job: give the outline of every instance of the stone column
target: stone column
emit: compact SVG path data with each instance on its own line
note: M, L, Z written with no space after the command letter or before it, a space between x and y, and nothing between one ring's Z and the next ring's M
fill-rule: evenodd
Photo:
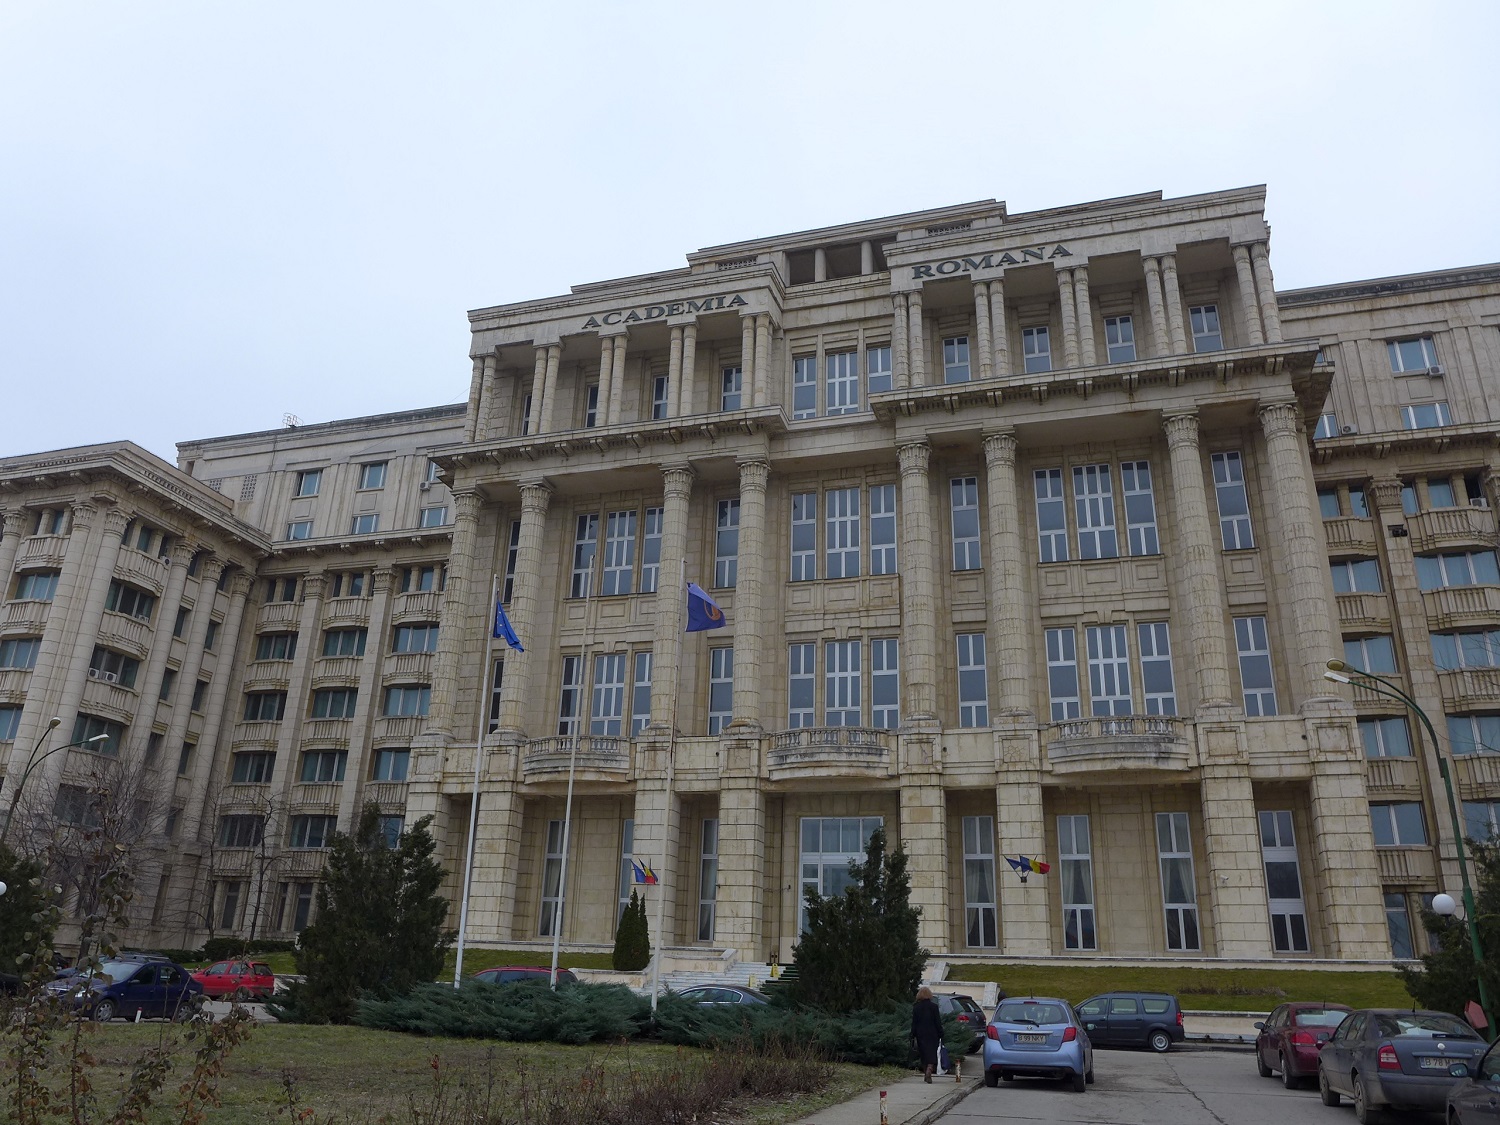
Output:
M1388 961L1390 953L1383 909L1382 888L1365 787L1363 754L1352 736L1352 725L1346 722L1338 725L1351 734L1340 743L1324 737L1309 740L1317 752L1308 785L1313 838L1307 851L1299 848L1299 866L1316 874L1317 897L1307 896L1308 917L1322 919L1322 928L1329 941L1325 957L1352 960Z
M560 361L563 346L559 343L552 343L538 349L539 354L543 352L542 405L537 414L537 423L532 433L551 433L558 429L557 421L558 409L557 404Z
M279 807L284 810L289 806L292 788L299 774L299 751L302 731L309 709L309 691L312 664L319 651L317 642L322 615L322 603L327 581L325 573L320 571L305 576L302 581L303 600L299 609L298 624L299 643L289 682L284 720L279 725L277 736L277 764L275 788ZM381 639L377 637L374 642L379 646Z
M1281 343L1283 339L1282 329L1266 241L1252 243L1250 249L1252 269L1266 343Z
M1057 269L1056 278L1058 286L1062 328L1064 359L1064 368L1078 367L1079 357L1077 322L1072 269Z
M993 350L990 317L989 292L989 283L985 281L976 281L973 286L973 296L975 304L977 359L978 379L991 379L993 372L992 354Z
M1084 366L1094 366L1096 361L1095 339L1089 288L1087 265L1074 266L1073 274L1079 341L1080 362Z
M815 249L814 254L814 282L820 282L827 280L827 271L826 250L821 247Z
M1010 351L1003 278L995 278L989 282L990 318L992 345L992 371L995 376L1004 376L1010 374Z
M1248 247L1242 244L1232 246L1232 255L1236 272L1240 311L1249 344L1255 346L1263 345L1264 339Z
M769 313L762 313L755 316L756 335L754 385L754 398L752 406L761 407L766 406L769 398L769 362L771 354L771 318Z
M1291 587L1291 613L1296 625L1299 672L1297 695L1306 703L1333 699L1323 678L1327 660L1335 655L1333 631L1334 610L1327 595L1328 571L1327 554L1313 502L1314 489L1310 476L1307 446L1300 433L1298 408L1295 402L1272 402L1259 408L1266 441L1271 490L1267 509L1275 513L1277 532L1274 538L1281 558L1279 582Z
M658 737L665 739L676 735L672 728L673 703L678 691L686 597L684 580L687 548L689 503L695 472L689 464L682 462L662 466L664 488L661 554L656 605L652 668L652 725Z
M678 405L677 416L688 416L696 412L695 398L696 380L696 346L697 326L695 321L683 326L683 342L681 387L678 393Z
M755 386L755 374L756 366L755 345L756 335L754 314L741 314L742 341L741 346L741 373L742 387L741 402L742 408L753 405L757 392Z
M1017 440L1013 428L985 434L989 530L989 561L986 569L992 618L991 631L995 637L1000 677L1000 714L1027 720L1032 719L1034 698L1031 680L1031 603L1025 592L1025 573L1016 473Z
M479 435L482 431L479 425L485 390L486 367L485 356L474 356L472 360L471 384L465 423L465 442L473 442L480 439Z
M715 943L738 951L739 959L759 962L769 950L764 948L765 862L765 794L760 781L760 731L745 728L743 733L731 727L720 742L719 771L719 833L718 889Z
M172 639L171 629L159 627L153 630L151 647L140 684L135 720L131 728L131 749L143 751L155 714L163 708L159 697ZM158 610L158 626L164 625L168 614L175 614L182 601L188 566L197 549L196 545L179 541L170 548L170 566ZM225 629L219 643L222 651L232 653L237 637ZM200 648L203 633L186 634L191 643L195 638ZM221 660L227 670L231 661ZM179 684L179 692L185 685Z
M191 771L190 797L182 816L184 822L178 837L185 841L197 839L203 819L214 817L216 810L208 803L216 772L225 769L226 757L215 744L215 733L229 730L233 720L226 722L225 714L230 686L239 684L234 672L233 654L239 638L253 581L253 577L241 569L233 575L227 590L229 603L223 629L226 645L217 664L205 706L203 728L209 751L200 754ZM202 595L212 606L214 586L205 578L201 585ZM292 770L292 763L282 763L282 773Z
M12 576L21 541L26 535L25 521L27 512L19 506L0 508L0 522L4 529L0 533L0 590L9 595L9 581Z
M668 417L675 418L681 415L681 395L683 347L683 327L679 325L671 326L670 333L668 371L667 410Z
M1163 297L1172 345L1171 354L1186 354L1189 349L1184 323L1184 313L1174 253L1161 255Z
M893 317L892 324L892 360L893 388L903 388L908 387L910 376L908 337L909 313L907 295L903 293L892 294Z
M615 425L623 421L623 400L628 336L623 332L615 337L610 388L607 425ZM601 410L604 404L601 395Z
M934 531L929 478L930 446L923 441L903 445L898 449L901 476L900 499L902 510L900 555L903 572L901 590L903 628L900 647L903 667L903 723L936 720L937 634L934 562Z
M1151 327L1153 356L1163 356L1171 353L1171 340L1168 332L1165 306L1162 289L1161 261L1155 257L1146 257L1142 259L1145 278L1145 286Z
M349 727L349 758L346 784L341 788L338 811L339 824L353 825L366 799L366 779L370 778L372 764L367 758L372 742L371 731L380 716L381 661L367 659L360 663L357 679L359 698L368 702L358 709ZM370 576L368 636L382 638L391 636L393 590L396 586L397 568L391 565L374 568ZM423 742L441 751L448 737L429 729L413 739L414 745ZM441 647L443 630L456 614L448 610L445 596L439 633ZM479 697L480 715L488 716L488 696L482 693ZM464 732L455 730L455 734L460 740ZM419 818L408 816L408 825ZM473 674L466 668L462 674Z
M873 245L870 240L861 241L861 276L867 276L875 272Z
M1042 856L1049 853L1042 797L1041 745L1038 732L1010 729L998 733L998 778L996 790L996 827L1000 853ZM1001 931L1001 951L1005 956L1028 957L1051 955L1048 891L1035 880L1023 884L997 854L998 905Z
M922 303L922 291L918 289L908 294L908 341L909 381L911 386L923 386L927 384L927 361Z
M772 633L769 621L763 620L763 592L766 567L766 499L769 463L761 457L752 457L740 461L740 517L738 567L734 599L735 621L735 656L732 727L748 729L758 735L761 729L761 668L767 662L766 641Z
M509 651L506 658L507 669L502 686L498 728L514 741L524 738L523 709L535 696L540 685L531 683L546 669L548 647L535 629L539 606L543 564L542 550L546 515L553 489L543 477L521 482L521 524L509 617L525 652Z
M483 506L482 499L474 489L459 489L454 492L455 514L446 584L439 616L438 646L433 658L430 706L425 733L447 738L457 731L457 691L462 655L473 650L470 633L475 620L488 621L495 608L484 603L489 593L476 558L479 519Z
M1225 616L1218 565L1219 545L1216 522L1210 510L1204 477L1198 418L1195 411L1165 416L1164 421L1170 456L1173 497L1177 511L1177 532L1181 542L1179 557L1186 597L1186 614L1176 616L1179 622L1185 618L1190 632L1192 660L1197 675L1198 713L1213 708L1238 708L1231 686Z
M947 875L950 865L947 849L947 819L940 758L937 748L938 731L933 730L901 736L900 840L910 859L910 903L921 909L918 939L925 947L933 950L949 948L953 945L947 903Z
M525 803L512 779L482 776L470 896L469 939L504 941L521 935L515 934L517 872L521 866L521 844ZM462 811L462 823L455 826L461 856L466 853L468 832L468 802L454 802L456 812ZM565 913L575 914L577 897L571 888L578 888L577 851L569 860L569 907ZM489 754L489 766L514 762L517 756L504 751ZM575 794L575 833L583 822L578 815L579 805ZM570 842L570 850L581 844L581 833ZM462 866L460 862L459 891L461 895Z
M525 419L526 427L529 434L535 436L542 431L541 420L545 411L545 385L546 351L545 347L535 347L534 352L534 364L531 385L531 403Z
M1201 795L1207 865L1217 878L1208 895L1207 912L1211 916L1215 956L1231 958L1267 958L1272 955L1269 913L1255 797L1249 773L1249 757L1244 723L1200 723L1197 729L1201 767Z
M596 404L596 425L601 427L608 424L608 413L613 377L614 364L613 360L616 336L601 336L601 348L600 371Z

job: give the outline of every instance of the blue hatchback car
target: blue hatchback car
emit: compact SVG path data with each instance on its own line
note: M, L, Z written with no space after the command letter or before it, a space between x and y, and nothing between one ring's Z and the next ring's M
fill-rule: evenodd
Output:
M1069 1002L1057 998L1015 997L1001 1001L987 1027L983 1053L985 1084L995 1088L1001 1080L1010 1081L1017 1075L1069 1079L1075 1092L1084 1092L1086 1084L1094 1082L1092 1045Z
M164 958L126 955L104 961L97 971L67 974L49 983L47 990L59 999L72 1004L77 1011L99 1022L107 1022L119 1016L187 1020L201 1009L204 989L184 968Z

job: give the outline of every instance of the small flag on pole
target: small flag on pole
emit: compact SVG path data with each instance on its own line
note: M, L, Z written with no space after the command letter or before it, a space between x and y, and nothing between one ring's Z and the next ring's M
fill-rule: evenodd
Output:
M638 884L653 885L658 885L658 877L651 867L642 861L632 859L633 881Z
M1022 855L1015 857L1005 856L1007 861L1013 869L1019 872L1046 874L1050 872L1050 863Z
M506 642L508 646L519 652L524 652L524 648L518 638L504 610L503 603L497 600L494 619L493 636Z
M723 611L705 591L693 582L687 584L687 619L686 632L709 630L723 627L727 624Z

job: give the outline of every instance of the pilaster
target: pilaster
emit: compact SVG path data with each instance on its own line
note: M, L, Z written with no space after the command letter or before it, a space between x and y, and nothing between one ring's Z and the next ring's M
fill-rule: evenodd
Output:
M445 738L457 729L457 689L462 653L473 650L471 631L474 620L486 620L495 611L493 606L482 607L477 599L482 580L475 555L482 501L478 493L469 488L454 492L455 519L446 584L439 616L438 645L434 654L429 715L425 728L427 733Z
M234 573L228 585L228 607L223 625L224 649L209 689L205 706L203 730L211 741L215 732L224 731L228 725L225 714L230 686L235 683L233 654L238 645L253 579L248 573L241 570ZM183 822L178 839L197 840L204 819L213 817L216 811L208 803L215 779L215 771L222 771L227 763L220 754L204 752L191 770L190 797L182 816ZM199 601L210 605L214 602L215 584L204 570ZM293 768L291 762L281 762L280 769L285 773ZM176 742L179 749L182 739L180 733Z
M986 462L989 536L989 564L986 571L1000 677L1000 714L1031 720L1034 693L1030 669L1031 604L1024 587L1027 569L1024 565L1016 473L1017 440L1013 429L1008 428L987 434L983 442Z
M1244 723L1199 724L1201 771L1201 804L1208 869L1217 877L1209 895L1215 955L1230 958L1266 958L1272 956L1270 918L1264 874L1257 809L1249 769Z
M909 856L911 904L921 909L918 939L929 950L947 949L951 943L947 905L947 873L948 869L946 800L942 782L940 732L935 723L905 726L899 738L900 760L900 841ZM894 850L897 841L888 840L888 850Z
M133 755L143 751L154 717L162 708L160 691L171 647L171 629L157 628L153 630L150 650L140 683L135 719L131 729L130 751ZM197 549L195 544L179 541L171 547L168 573L157 614L158 624L162 623L168 614L175 614L182 601L188 566ZM232 652L236 637L226 630L219 643L225 651ZM187 634L190 646L197 642L201 648L202 632ZM231 661L223 660L226 670Z
M991 361L993 374L998 377L1010 374L1010 348L1009 344L1004 285L1003 279L998 277L989 281L990 324L992 347Z
M907 294L908 316L908 335L909 385L914 386L923 386L927 384L927 361L922 301L922 293L920 289Z
M605 335L600 337L600 371L596 404L596 425L602 427L609 425L609 404L611 400L614 368L615 335Z
M0 533L0 595L9 596L9 582L14 570L15 561L19 551L20 544L26 533L25 525L26 513L25 509L19 506L0 507L0 522L4 529Z
M715 944L738 950L741 960L760 960L764 950L766 807L760 776L761 742L757 731L727 733L720 742L718 895L717 893Z
M767 662L766 640L773 633L763 618L763 591L767 566L766 499L769 463L758 457L740 461L740 521L738 566L735 590L735 634L736 662L733 686L733 717L731 725L758 733L761 728L761 668Z
M757 392L755 388L756 357L755 352L756 332L755 315L751 313L742 313L740 318L741 326L741 404L747 407L753 405Z
M683 356L683 339L684 329L682 325L673 325L670 330L668 370L668 415L673 418L679 417L681 413L681 391Z
M687 529L690 495L696 473L687 462L662 465L663 495L662 539L652 660L652 737L664 740L673 735L672 724L680 675L686 592L684 582L687 547Z
M682 365L681 387L678 393L678 405L677 416L688 416L695 413L697 323L693 322L683 325Z
M901 565L904 573L901 588L903 632L901 650L904 676L902 714L904 722L936 721L936 699L937 655L933 525L929 475L930 446L924 440L899 447L901 482Z
M989 285L988 281L976 281L973 285L973 295L975 310L977 345L978 375L979 379L990 379L993 373L991 321L990 316Z
M616 425L623 421L623 397L626 378L625 370L628 334L623 332L615 337L612 358L612 368L606 425ZM604 401L601 394L600 408L603 409Z
M1155 257L1145 257L1142 261L1152 339L1152 356L1157 357L1171 354L1171 341L1167 326L1165 303L1163 299L1161 261Z
M1382 888L1371 827L1362 755L1349 722L1327 723L1309 721L1309 744L1313 758L1309 795L1313 839L1309 857L1304 861L1299 847L1299 863L1309 863L1317 874L1317 902L1308 901L1309 913L1319 917L1329 944L1324 956L1337 959L1383 961L1390 957L1389 937L1384 918Z
M996 828L1001 853L1045 856L1048 852L1041 783L1041 750L1039 733L1035 730L997 732ZM1002 948L1005 957L1045 956L1052 953L1049 920L1049 884L1034 878L1022 883L997 856L997 876ZM1061 883L1060 868L1056 880Z
M542 366L542 405L537 417L536 433L550 433L556 431L557 406L559 375L562 347L561 343L553 343L538 348Z
M903 293L892 294L893 317L892 322L892 357L893 387L904 388L908 386L910 377L909 348L908 342L909 314L907 294Z
M542 543L546 515L553 489L544 478L535 478L521 483L521 526L509 616L525 651L507 655L507 672L502 685L499 729L517 738L525 738L521 715L526 702L534 698L540 685L531 683L545 670L545 649L536 629L539 612L539 589L542 577Z
M755 331L756 335L754 377L754 391L753 406L760 407L767 405L769 390L769 364L771 353L771 318L769 313L760 313L755 316Z
M1093 366L1096 362L1095 337L1087 265L1074 266L1073 273L1074 291L1076 306L1080 361L1083 366Z
M472 360L471 386L469 392L465 422L465 442L473 442L477 440L480 433L479 425L485 392L486 357L476 355Z
M1055 273L1058 287L1064 351L1064 367L1070 369L1079 365L1079 354L1078 331L1072 269L1058 268Z
M1163 294L1171 343L1171 354L1177 355L1186 354L1189 350L1184 323L1184 313L1175 257L1175 253L1163 254L1160 259Z

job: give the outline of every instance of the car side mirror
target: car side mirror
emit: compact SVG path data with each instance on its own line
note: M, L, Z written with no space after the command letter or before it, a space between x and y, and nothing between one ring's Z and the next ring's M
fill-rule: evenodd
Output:
M1259 1030L1263 1030L1265 1027L1265 1023L1262 1021L1258 1021L1253 1024L1255 1029Z
M1317 1046L1320 1051L1326 1047L1327 1047L1331 1040L1326 1039L1318 1041Z
M1452 1077L1461 1078L1468 1077L1469 1071L1468 1065L1460 1061L1450 1064L1448 1072Z

